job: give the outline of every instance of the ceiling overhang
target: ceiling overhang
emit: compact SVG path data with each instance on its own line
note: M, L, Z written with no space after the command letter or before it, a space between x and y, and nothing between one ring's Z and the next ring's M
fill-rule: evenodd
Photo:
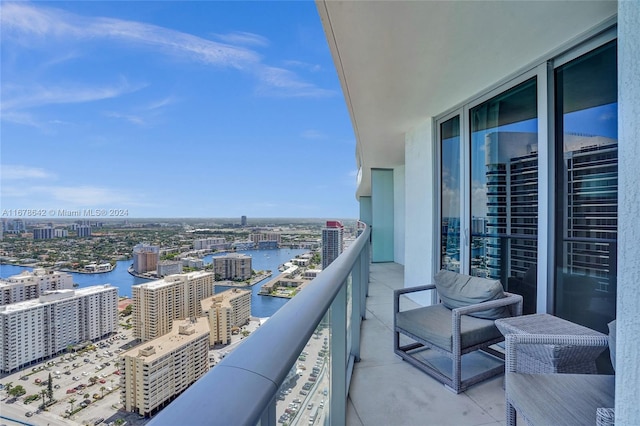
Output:
M617 7L614 1L358 1L316 0L317 6L341 84L356 136L356 164L361 171L356 196L367 196L371 194L370 171L374 168L395 168L405 164L405 134L423 122L443 113L541 58L615 15Z

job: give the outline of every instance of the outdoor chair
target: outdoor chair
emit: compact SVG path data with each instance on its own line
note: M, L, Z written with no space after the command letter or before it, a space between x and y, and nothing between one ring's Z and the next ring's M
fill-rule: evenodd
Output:
M575 352L575 357L580 357L580 348L591 347L600 347L605 350L609 341L612 363L615 367L614 355L615 341L615 321L609 324L610 336L593 336L522 334L509 334L506 338L506 366L505 383L506 417L508 426L516 426L516 413L530 425L588 425L609 426L614 424L614 408L615 376L595 374L564 374L560 373L542 374L522 373L529 370L517 356L541 349L545 345L565 345Z
M522 296L505 292L499 281L465 275L450 271L442 270L434 277L434 284L394 290L394 352L408 362L442 383L449 389L456 393L460 393L472 385L504 372L504 353L491 347L505 339L495 325L495 319L522 315ZM436 291L441 302L434 305L400 311L400 296L427 290ZM465 363L465 371L463 371L463 358L465 354L474 355L475 362ZM411 343L400 345L401 334L403 339L410 339ZM469 363L469 370L481 366L479 370L471 373L466 370Z

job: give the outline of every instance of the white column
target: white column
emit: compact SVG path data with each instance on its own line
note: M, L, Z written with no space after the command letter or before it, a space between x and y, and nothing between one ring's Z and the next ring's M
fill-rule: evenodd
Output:
M638 283L640 275L640 221L637 216L640 205L640 175L637 168L640 163L640 0L623 0L618 2L618 85L619 195L618 251L617 335L616 356L616 398L615 403L616 425L637 425L640 414L640 404L638 404L638 391L640 384L640 340L637 335L640 328L640 287Z
M406 134L405 139L405 235L405 287L432 283L437 261L434 242L436 239L434 221L438 219L435 214L437 195L435 184L435 176L436 164L432 121L430 118ZM431 301L426 299L419 302L427 304Z

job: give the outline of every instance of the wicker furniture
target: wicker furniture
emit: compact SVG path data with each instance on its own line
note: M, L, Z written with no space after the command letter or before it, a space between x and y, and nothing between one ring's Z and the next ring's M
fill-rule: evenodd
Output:
M474 288L482 286L484 279L457 274L447 271L441 271L434 279L436 284L406 288L394 291L394 352L409 363L441 382L449 389L458 394L474 384L504 372L503 354L490 347L505 339L495 325L493 319L483 318L484 314L506 309L506 315L522 315L522 296L503 292L501 285L499 298L479 303L470 303L469 292ZM449 309L444 303L402 311L400 309L400 296L421 291L434 291L439 280L467 280L470 286L461 290L469 305ZM466 354L481 352L492 359L490 365L480 371L463 378L462 369L462 357ZM449 368L440 368L423 354L428 348L448 360ZM401 334L403 339L412 340L407 344L400 344ZM448 293L448 299L455 295ZM493 280L485 280L494 284Z
M597 346L555 345L522 345L518 357L518 371L524 373L576 373L593 374L597 373L595 360L603 352L604 348ZM591 336L598 337L606 348L607 336L596 331L568 321L555 316L543 313L539 314L525 315L517 317L497 319L496 326L504 335L513 334Z
M518 359L521 355L529 353L524 349L543 345L557 347L596 348L602 352L607 346L607 336L584 335L580 336L540 334L506 334L506 368L505 379L506 419L509 426L516 426L516 412L530 425L594 425L602 426L613 424L613 414L615 381L614 376L590 374L531 374L520 371L519 366L527 365Z

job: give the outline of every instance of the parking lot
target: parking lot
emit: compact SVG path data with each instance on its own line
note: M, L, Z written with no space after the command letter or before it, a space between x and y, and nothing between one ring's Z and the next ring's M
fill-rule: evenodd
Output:
M25 423L37 425L87 425L108 424L119 425L126 421L128 425L137 425L145 423L145 419L141 419L135 414L121 411L120 392L119 355L132 345L132 331L120 326L117 334L77 351L59 355L23 370L0 378L0 383L4 386L10 383L12 387L21 386L27 391L22 397L10 398L5 390L0 391L2 415ZM53 392L53 403L44 410L40 409L43 399L41 393L47 390L49 377L51 377ZM2 419L3 423L11 424L7 419ZM45 396L48 405L50 400Z

